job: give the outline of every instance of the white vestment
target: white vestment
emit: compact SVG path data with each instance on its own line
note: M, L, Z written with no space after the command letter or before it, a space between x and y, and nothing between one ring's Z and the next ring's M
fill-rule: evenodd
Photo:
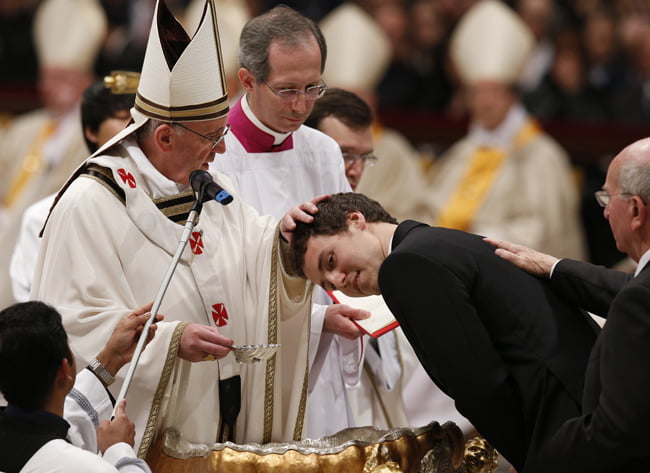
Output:
M321 132L305 126L290 134L278 134L261 124L250 109L244 96L230 111L228 120L232 128L226 139L226 154L216 156L211 168L224 174L231 178L243 199L261 214L271 215L278 219L282 217L288 209L320 195L351 191L345 172L340 148L334 140ZM313 438L331 434L346 427L354 425L347 406L345 382L357 383L359 375L360 343L322 332L326 304L331 302L324 292L317 287L314 294L315 307L312 311L310 346L310 371L307 436ZM337 411L337 416L327 416L328 424L323 424L314 410L320 413Z
M151 471L143 461L135 457L133 449L127 443L117 443L108 448L103 456L84 450L69 443L62 439L56 439L48 442L39 449L21 469L19 473L117 473L139 473Z
M437 215L447 209L460 190L464 191L466 200L481 186L480 177L471 182L468 178L472 172L475 156L482 150L491 149L503 154L505 158L496 169L492 180L486 186L487 190L473 201L477 206L467 227L459 229L482 235L513 242L559 257L583 259L585 255L583 234L579 216L579 201L578 188L572 174L569 159L565 151L550 137L538 128L520 105L514 105L503 122L493 131L473 125L469 134L451 147L433 166L430 177L430 189ZM436 220L435 225L458 227L441 223ZM464 182L473 186L461 187Z
M0 133L0 240L3 244L0 250L0 307L5 307L14 302L9 275L9 266L24 210L27 206L57 191L73 171L89 154L80 124L79 109L75 110L56 122L56 127L51 127L52 121L46 110L40 109L15 118Z
M73 388L66 397L64 407L64 418L70 425L68 432L68 439L74 445L94 453L98 452L96 429L103 420L110 419L113 409L113 405L107 390L98 378L88 369L83 369L77 374Z
M41 242L39 235L48 215L56 194L52 194L32 204L24 211L20 228L11 260L9 269L11 280L13 295L17 302L24 302L29 300L36 261Z
M220 422L219 381L241 375L241 408L235 428L236 443L286 441L302 436L307 383L307 343L310 300L307 282L287 275L280 259L277 223L270 217L261 217L235 193L232 183L221 174L212 176L236 198L228 206L206 201L158 311L166 316L141 357L127 396L127 413L136 425L136 446L141 457L145 456L160 428L173 427L189 442L211 445L217 438ZM48 219L39 256L32 293L37 299L50 303L60 311L79 366L84 366L107 340L117 322L134 309L154 299L178 247L184 227L165 216L152 199L163 199L157 205L174 213L185 189L164 177L155 169L132 138L128 138L87 162L102 166L114 182L112 188L95 175L83 175L72 181ZM191 363L176 357L182 332L187 322L215 326L238 344L281 343L277 356L267 362L239 365L231 354L219 361ZM116 396L123 383L127 368L122 368L110 390Z

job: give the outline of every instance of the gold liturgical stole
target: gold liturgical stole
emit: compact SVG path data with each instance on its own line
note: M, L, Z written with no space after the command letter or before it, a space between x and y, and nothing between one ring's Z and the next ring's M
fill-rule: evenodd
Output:
M475 152L464 175L439 215L436 225L460 230L469 231L476 214L480 209L506 158L506 152L500 148L478 147ZM535 122L529 120L514 138L513 151L525 144L539 133L539 128Z
M42 155L42 150L45 143L56 129L55 123L49 120L44 126L35 140L29 152L23 159L21 166L15 174L3 202L4 208L11 208L34 175L42 169L44 162Z

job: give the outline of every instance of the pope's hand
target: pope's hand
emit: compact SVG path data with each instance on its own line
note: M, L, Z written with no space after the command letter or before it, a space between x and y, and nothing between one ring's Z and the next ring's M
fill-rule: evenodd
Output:
M226 356L231 350L234 341L220 334L217 328L199 324L191 323L186 325L181 336L181 341L178 356L187 361L193 362L220 359Z
M282 218L280 222L280 231L284 239L290 244L292 240L293 231L296 227L296 222L312 223L313 219L313 215L318 212L317 204L322 201L328 199L330 195L322 195L315 198L310 201L304 202L298 206L291 208Z

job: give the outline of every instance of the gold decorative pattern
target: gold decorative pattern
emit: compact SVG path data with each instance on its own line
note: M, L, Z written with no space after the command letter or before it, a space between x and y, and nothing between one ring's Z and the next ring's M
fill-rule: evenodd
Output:
M278 268L277 268L279 232L276 232L274 239L271 260L268 315L268 343L276 344L278 335L277 332L277 325L278 321L277 314L277 282ZM263 442L267 443L271 441L272 437L273 424L274 384L277 355L276 353L266 363L265 393L264 410L264 423Z
M161 375L158 386L155 393L146 427L138 452L138 457L144 459L150 447L159 422L159 418L162 400L173 371L177 358L178 350L180 346L181 336L188 322L180 322L177 326L171 338L164 366Z
M191 190L185 192L163 197L157 199L153 199L154 203L165 216L174 222L183 225L186 223L189 213L194 202L194 194Z
M44 168L44 163L42 155L42 150L44 145L54 132L56 130L56 126L54 122L48 121L43 127L34 141L29 152L24 156L19 170L12 180L8 191L3 200L3 206L9 208L13 205L31 179Z

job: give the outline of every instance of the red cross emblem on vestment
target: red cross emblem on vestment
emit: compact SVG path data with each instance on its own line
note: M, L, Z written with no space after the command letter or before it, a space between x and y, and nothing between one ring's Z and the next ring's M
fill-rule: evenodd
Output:
M132 189L136 187L136 181L133 175L129 172L122 168L117 171L119 176L123 181L126 184Z
M222 326L227 325L228 321L228 314L224 304L223 303L219 303L212 306L212 316L215 323L218 327Z
M194 254L199 255L203 253L204 244L203 244L201 231L196 231L191 233L190 244L191 250Z

